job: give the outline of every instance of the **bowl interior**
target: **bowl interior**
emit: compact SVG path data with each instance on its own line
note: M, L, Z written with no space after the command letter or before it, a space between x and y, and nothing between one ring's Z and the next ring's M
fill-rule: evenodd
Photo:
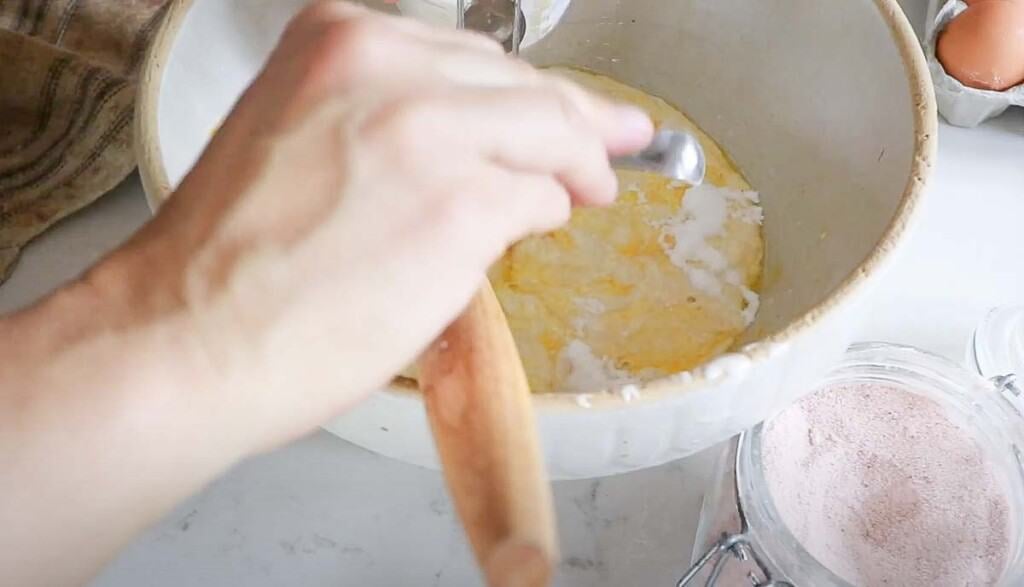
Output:
M816 308L845 280L864 271L863 262L876 250L890 226L900 221L906 187L921 178L915 177L915 149L922 131L915 101L916 89L902 54L907 51L882 13L897 9L889 0L849 0L845 2L714 0L577 0L552 33L523 53L535 65L575 65L604 73L660 96L680 107L725 148L761 195L765 211L766 265L760 314L746 338L756 339L779 332ZM245 86L255 76L291 14L302 8L306 0L195 0L167 35L170 43L156 109L157 166L163 165L167 186L178 184Z
M662 97L679 107L725 148L761 195L765 212L766 264L759 318L746 336L750 340L781 330L817 304L853 273L878 244L899 210L912 164L915 142L913 94L899 48L873 0L825 3L814 0L751 2L744 0L632 0L628 2L576 1L550 36L528 50L526 56L537 65L572 64L603 73Z

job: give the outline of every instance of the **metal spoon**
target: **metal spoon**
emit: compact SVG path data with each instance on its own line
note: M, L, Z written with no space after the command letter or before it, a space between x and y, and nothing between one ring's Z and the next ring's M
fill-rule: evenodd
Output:
M693 186L700 185L703 181L706 169L705 154L698 140L689 132L664 129L657 132L651 144L641 152L631 156L612 158L612 166L621 169L631 169L655 173Z
M519 2L515 0L472 0L467 9L465 5L469 0L459 0L459 22L460 28L476 31L489 36L503 45L506 52L518 56L521 41L525 35L526 25L525 17Z
M664 129L657 132L651 145L641 152L630 156L613 158L611 162L614 168L639 170L654 173L691 185L700 185L704 178L706 165L704 152L698 140L689 132ZM520 0L459 0L459 27L483 33L502 43L507 53L518 56L520 43L525 34L526 24Z

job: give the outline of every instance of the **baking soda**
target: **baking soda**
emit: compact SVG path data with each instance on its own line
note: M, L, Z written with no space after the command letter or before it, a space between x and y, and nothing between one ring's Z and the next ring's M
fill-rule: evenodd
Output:
M683 270L694 287L709 295L721 295L724 284L738 288L745 301L743 316L745 325L749 326L753 321L759 306L759 295L742 283L741 275L729 265L727 257L710 242L721 237L728 219L733 216L740 221L760 225L763 221L763 211L759 204L760 198L758 192L719 187L707 183L691 188L685 193L679 212L661 223L660 245L672 263ZM683 183L673 182L670 187L682 188Z
M1006 490L984 452L967 431L949 419L942 406L928 398L882 383L835 385L803 400L766 425L762 446L764 471L773 501L787 527L812 556L838 576L857 586L980 586L997 584L1007 563L1011 541L1011 508Z
M632 383L633 379L631 374L616 367L610 359L596 355L590 346L581 340L571 340L559 357L558 367L560 376L563 382L563 391L580 393L598 390L605 390Z

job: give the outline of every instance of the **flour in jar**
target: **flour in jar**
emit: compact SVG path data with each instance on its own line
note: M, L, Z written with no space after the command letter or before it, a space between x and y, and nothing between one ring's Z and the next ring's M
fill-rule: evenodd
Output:
M1008 561L1012 529L1009 493L980 445L935 402L921 395L888 384L867 382L829 387L795 405L767 424L762 443L764 471L773 501L784 523L810 554L837 575L857 586L941 587L996 586Z

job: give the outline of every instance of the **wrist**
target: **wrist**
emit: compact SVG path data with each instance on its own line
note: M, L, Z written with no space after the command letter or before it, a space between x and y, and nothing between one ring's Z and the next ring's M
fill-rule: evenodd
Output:
M195 350L173 312L156 314L127 302L118 288L105 289L102 281L117 274L128 280L139 278L113 261L31 308L0 321L0 495L0 517L6 521L7 537L18 549L0 548L0 582L14 584L33 582L53 584L78 583L92 575L135 534L167 512L177 502L195 492L243 455L240 443L220 436L221 415L206 392L209 383L197 362ZM80 553L62 565L50 565L38 554L55 551Z
M11 366L0 382L0 393L20 393L20 410L7 412L26 419L18 424L30 426L43 435L50 426L80 428L65 431L121 453L126 465L147 466L165 463L168 470L193 471L199 484L243 455L240 443L221 437L223 411L216 409L215 381L187 327L188 316L173 290L159 287L160 278L126 258L115 255L85 276L29 309L0 322L0 361ZM162 473L152 467L154 478Z

